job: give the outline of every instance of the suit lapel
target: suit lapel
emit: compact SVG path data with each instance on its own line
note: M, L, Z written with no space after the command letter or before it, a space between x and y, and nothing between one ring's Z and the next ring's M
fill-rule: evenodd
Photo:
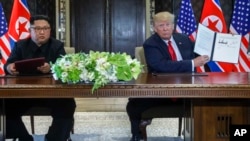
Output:
M161 37L157 34L156 33L156 37L159 43L160 43L160 47L165 51L163 52L168 52L167 48L167 44L161 39L163 38L159 38ZM169 55L169 54L168 53L168 55Z

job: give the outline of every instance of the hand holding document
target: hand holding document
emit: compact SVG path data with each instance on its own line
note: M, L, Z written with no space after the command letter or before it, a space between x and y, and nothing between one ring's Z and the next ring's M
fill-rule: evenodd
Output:
M241 35L235 35L223 33L218 33L211 30L205 26L201 24L199 24L198 29L195 46L194 52L200 55L208 55L209 57L212 61L216 61L232 63L238 63L239 54L241 39Z
M193 59L194 66L197 67L205 65L209 60L210 60L208 55L201 55Z
M42 66L45 62L45 58L43 57L39 58L25 59L24 60L16 61L15 63L15 67L17 71L18 71L20 75L32 75L37 73L38 72L37 67L38 67Z

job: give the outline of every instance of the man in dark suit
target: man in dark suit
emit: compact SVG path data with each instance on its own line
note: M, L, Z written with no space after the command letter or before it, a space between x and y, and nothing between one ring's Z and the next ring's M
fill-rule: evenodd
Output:
M207 55L199 56L195 58L194 49L194 43L185 35L177 33L173 33L174 29L174 15L168 12L161 12L156 14L153 18L153 24L155 33L145 41L143 45L147 64L149 73L190 73L195 71L195 67L199 66L203 66L205 63L209 61L209 57ZM130 98L126 108L127 108L127 112L131 123L131 128L132 136L131 141L138 141L142 138L140 134L139 126L141 118L141 114L146 110L152 107L168 105L174 102L170 99L162 98Z
M47 99L6 99L5 103L6 121L6 138L17 138L21 141L34 141L33 137L29 134L22 120L21 116L29 109L33 107L44 107L50 109L53 120L48 132L45 137L45 141L67 141L70 135L70 132L73 126L73 118L76 106L75 102L73 98ZM26 59L36 58L41 57L45 57L45 62L42 66L38 67L36 73L38 74L36 75L49 74L51 70L50 62L54 63L58 57L66 54L63 43L60 41L50 37L51 28L48 16L38 15L30 18L30 29L31 37L27 39L18 41L15 45L8 59L6 64L4 65L5 73L8 75L14 75L18 76L20 72L15 68L15 61Z

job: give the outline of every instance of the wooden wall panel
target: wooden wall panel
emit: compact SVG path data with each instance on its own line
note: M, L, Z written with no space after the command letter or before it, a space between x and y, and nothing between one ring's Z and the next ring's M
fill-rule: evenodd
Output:
M105 50L105 40L106 42L105 31L105 4L106 4L104 0L83 0L85 1L72 0L71 3L71 27L72 41L73 45L72 46L76 47L76 52L80 52L80 51L88 53L90 49L91 50L101 51Z
M135 52L135 47L137 46L141 46L143 42L145 39L145 11L143 10L145 6L145 2L141 0L125 0L127 1L121 0L114 0L112 1L111 20L111 24L110 22L111 30L111 39L110 50L108 51L121 52L125 52L133 56L134 56Z
M72 0L71 3L71 28L72 46L76 46L76 52L82 51L88 53L90 49L96 51L119 52L125 52L133 56L135 51L134 51L136 46L141 46L145 38L145 0L106 0L88 0L82 1Z

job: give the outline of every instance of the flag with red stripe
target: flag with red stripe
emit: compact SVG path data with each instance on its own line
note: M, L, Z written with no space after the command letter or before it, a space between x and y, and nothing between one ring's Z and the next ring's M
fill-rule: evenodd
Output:
M29 30L30 24L29 19L30 21L30 13L28 7L27 1L25 0L14 0L14 2L11 15L9 26L9 30L8 32L9 34L11 47L13 47L15 42L19 41L17 40L28 38L30 35Z
M197 25L190 0L182 0L181 3L180 9L177 21L177 25L176 30L178 33L183 33L189 36L191 40L195 41Z
M219 0L205 0L203 7L200 23L206 26L212 30L216 32L227 33L227 29L225 20L221 9ZM215 72L229 72L234 71L234 65L230 63L220 62L211 61L207 63L210 69L210 71Z
M189 36L189 38L193 41L195 41L196 35L197 25L196 21L190 0L182 0L181 3L178 17L177 21L176 32L181 33L183 33ZM199 72L205 72L205 71L204 67L196 67L198 73Z
M230 33L234 34L238 34L242 36L241 41L240 52L238 64L235 64L236 67L239 72L250 72L250 60L246 57L249 56L247 53L249 45L250 24L250 1L242 0L236 0L234 5L234 9L230 26Z
M7 59L10 54L11 50L9 41L8 32L7 33L8 29L7 22L5 16L1 3L0 4L0 49L1 53L0 51L2 58L1 57L0 68L0 75L4 75L5 74L4 71L3 65L5 64Z

